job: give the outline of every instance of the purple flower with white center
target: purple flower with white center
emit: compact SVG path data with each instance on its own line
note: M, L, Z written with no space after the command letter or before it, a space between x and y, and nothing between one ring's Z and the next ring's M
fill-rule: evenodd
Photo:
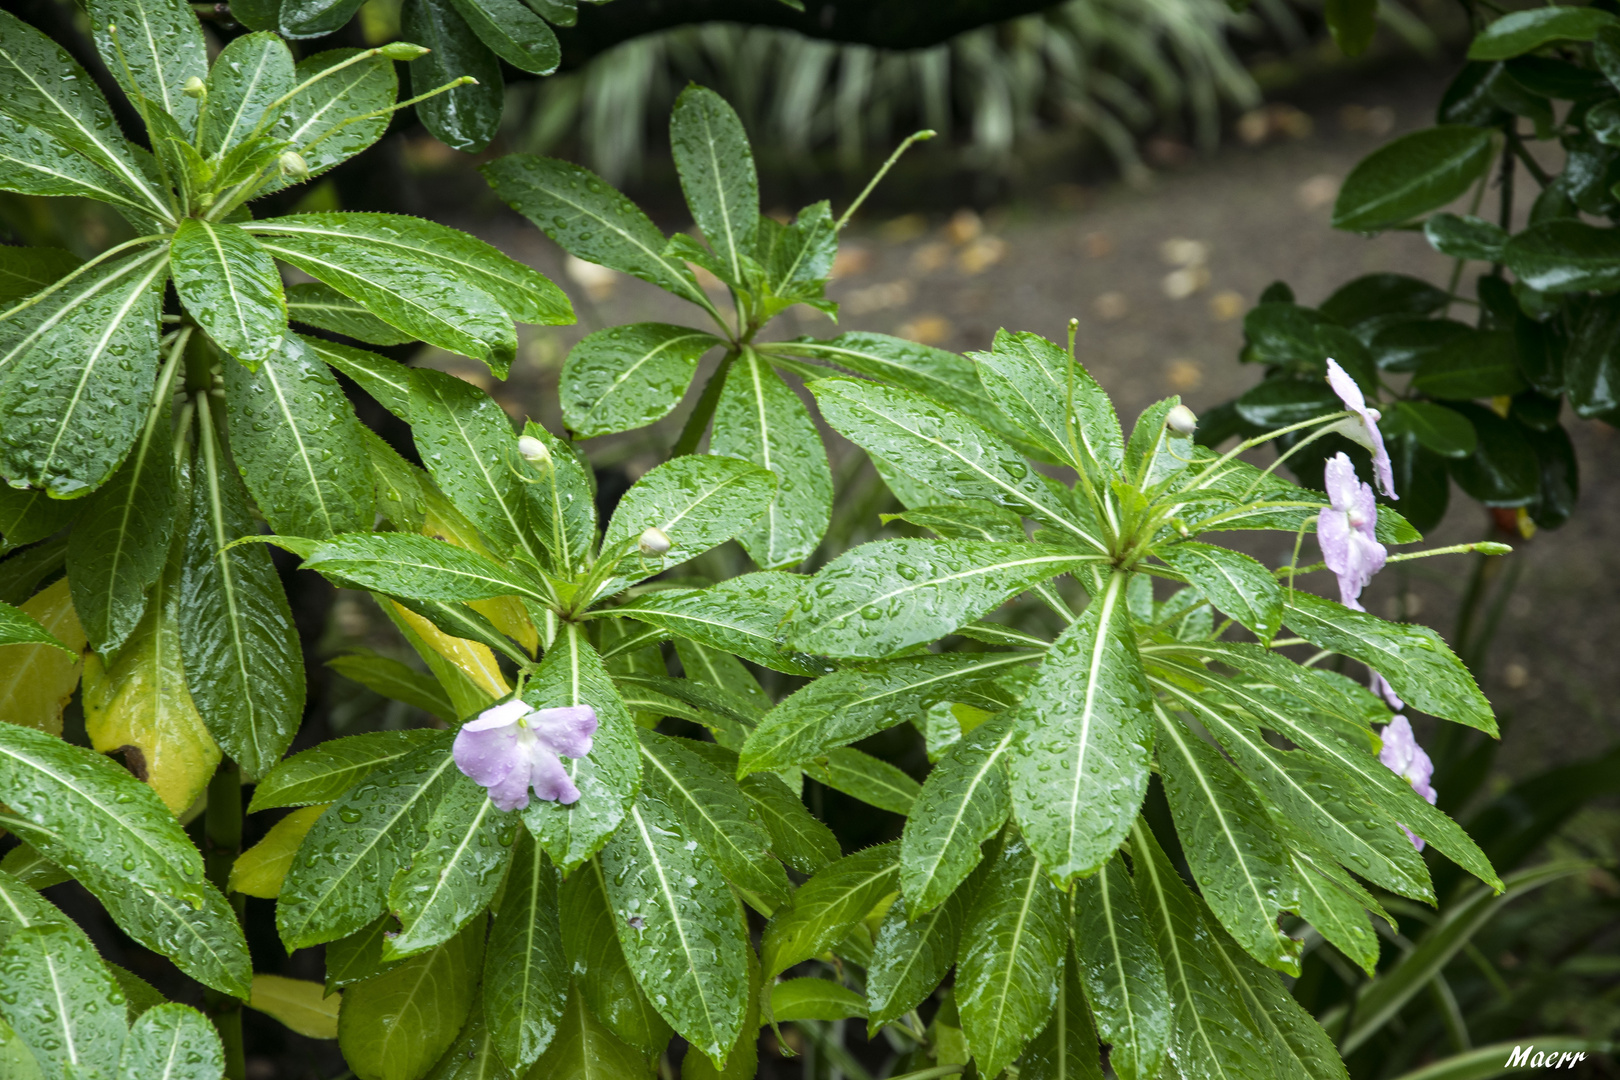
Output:
M507 812L528 806L531 786L538 799L572 805L581 795L558 756L579 759L589 754L598 723L595 711L589 704L535 710L522 700L513 699L487 709L460 729L453 744L453 757L458 769L486 790L497 808Z
M1399 499L1394 489L1392 464L1378 425L1381 415L1378 410L1368 407L1361 389L1351 376L1332 357L1326 360L1328 384L1346 407L1358 415L1341 421L1332 428L1371 451L1376 479L1383 494L1390 499Z
M1381 733L1382 746L1379 756L1381 762L1408 782L1416 792L1433 806L1437 800L1437 791L1432 787L1433 764L1426 752L1418 745L1408 719L1403 715L1395 715ZM1420 852L1425 847L1424 841L1402 826L1412 843Z
M1330 505L1318 514L1317 537L1326 565L1337 576L1343 605L1356 610L1364 610L1358 601L1360 593L1385 563L1386 551L1376 538L1377 507L1371 487L1360 481L1348 456L1340 452L1326 463L1324 477Z

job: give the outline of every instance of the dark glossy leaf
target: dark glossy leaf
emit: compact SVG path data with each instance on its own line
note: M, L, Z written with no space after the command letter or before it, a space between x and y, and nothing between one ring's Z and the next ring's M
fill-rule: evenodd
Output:
M452 148L473 153L483 150L498 131L504 100L504 85L498 58L477 36L453 4L421 0L407 0L401 12L402 37L432 50L411 64L412 85L432 89L468 74L478 82L453 89L418 105L416 112L430 132Z
M1493 153L1489 131L1464 125L1442 125L1398 137L1358 163L1342 185L1333 210L1333 227L1356 231L1374 231L1396 225L1443 206L1462 195L1487 170Z
M1035 853L1052 877L1065 884L1094 871L1111 856L1136 814L1147 785L1148 757L1152 736L1148 692L1125 600L1127 575L1115 573L1080 618L1053 643L1030 690L1016 711L1019 738L1010 761L1014 815Z
M280 28L283 34L293 39L321 36L337 30L351 19L360 5L356 0L282 0L279 15Z
M239 364L227 364L225 384L233 456L258 506L277 533L316 540L371 529L375 516L372 479L358 420L341 387L317 356L295 335L290 335L251 372Z
M1415 389L1438 398L1458 400L1511 395L1524 389L1525 383L1518 366L1515 341L1511 334L1498 331L1475 331L1469 334L1459 334L1417 361L1412 384Z
M604 329L586 336L569 351L558 390L567 427L583 439L645 426L669 414L686 393L701 355L722 342L711 334L665 323L640 323Z
M1401 494L1401 505L1412 526L1425 532L1437 527L1443 518L1449 501L1450 481L1446 459L1423 446L1413 434L1389 434L1386 442L1391 458L1396 491Z
M1236 400L1235 404L1239 417L1267 431L1342 410L1344 406L1323 380L1280 377L1267 379L1248 390Z
M260 543L226 547L241 537L258 534L242 484L223 447L216 442L211 424L205 422L191 464L192 497L181 587L180 639L187 684L198 711L221 748L239 763L247 779L262 777L284 753L296 732L303 711L305 683L301 651L289 604L267 550Z
M388 766L438 737L430 728L404 731L373 732L329 740L284 760L262 778L255 787L247 812L253 813L260 810L335 802L374 770Z
M1616 25L1616 18L1608 12L1595 9L1554 7L1512 12L1495 20L1474 38L1467 53L1469 60L1503 60L1523 54L1555 41L1563 40L1590 41L1602 28Z
M1101 1080L1100 1049L1091 1010L1076 973L1077 961L1072 947L1068 955L1052 1014L1042 1031L1030 1044L1018 1062L1019 1076L1031 1080Z
M51 247L9 247L0 252L0 301L7 304L37 292L79 267L82 261L68 251Z
M527 6L517 0L450 0L456 10L483 43L501 59L524 71L548 76L556 70L561 58L560 45L550 27Z
M1449 466L1452 476L1465 493L1488 506L1523 506L1534 498L1538 486L1539 472L1536 457L1520 426L1499 416L1492 410L1469 403L1457 402L1451 406L1473 424L1479 440L1470 457L1450 461Z
M1320 305L1321 314L1343 325L1359 331L1366 327L1381 325L1386 321L1431 315L1443 309L1448 301L1446 292L1429 282L1407 275L1395 273L1375 273L1361 276L1341 286Z
M1471 215L1461 216L1449 213L1437 213L1428 218L1424 226L1425 236L1438 252L1452 257L1485 261L1500 261L1501 252L1510 237L1505 230L1492 223Z
M1540 482L1536 497L1529 505L1531 520L1540 528L1558 528L1573 514L1579 490L1579 473L1577 457L1567 432L1559 425L1546 431L1524 428L1520 431L1533 448L1540 471Z
M1556 219L1535 224L1514 235L1503 251L1503 259L1519 280L1527 286L1542 292L1612 291L1620 288L1620 232L1569 219Z
M1563 358L1563 387L1575 412L1583 418L1609 419L1620 416L1620 299L1605 297L1588 303L1576 323Z
M576 984L577 995L613 1036L647 1054L660 1054L672 1036L672 1029L646 998L629 967L619 942L615 916L606 895L604 875L599 860L592 860L563 880L560 892L560 916L563 939ZM573 1009L572 1001L552 1050L566 1039Z
M1431 356L1437 354L1459 338L1470 338L1480 333L1468 324L1448 319L1417 318L1385 325L1374 334L1370 347L1381 370L1396 372L1410 372Z
M1434 403L1418 401L1401 401L1396 403L1392 415L1381 426L1398 431L1409 432L1426 448L1444 457L1459 458L1469 456L1477 446L1477 437L1471 423L1455 410Z

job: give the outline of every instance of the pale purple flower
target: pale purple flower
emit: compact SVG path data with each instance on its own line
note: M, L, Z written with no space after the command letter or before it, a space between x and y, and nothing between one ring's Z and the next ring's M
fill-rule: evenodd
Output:
M1387 498L1399 500L1394 488L1392 464L1378 425L1381 415L1377 409L1368 407L1361 389L1351 376L1332 357L1326 360L1328 384L1349 410L1357 414L1338 423L1333 429L1368 449L1372 453L1375 476L1380 489Z
M1326 463L1324 477L1330 505L1318 514L1317 537L1326 565L1337 576L1343 605L1356 610L1364 610L1358 601L1360 593L1385 563L1386 551L1376 538L1377 507L1371 487L1360 481L1348 456L1341 452Z
M1382 746L1379 756L1380 761L1408 782L1416 792L1433 806L1437 800L1437 791L1432 787L1433 764L1426 752L1417 743L1409 721L1404 715L1395 715L1381 733ZM1418 850L1423 850L1425 843L1402 825L1403 830Z
M1376 694L1380 695L1394 712L1400 712L1404 710L1405 704L1396 693L1393 688L1383 676L1377 671L1369 668L1370 679L1369 688Z
M528 806L531 786L539 799L571 805L581 796L558 755L576 759L589 755L598 723L595 710L588 705L535 709L522 700L511 700L487 709L460 729L454 741L453 756L458 769L486 790L497 808L506 812Z

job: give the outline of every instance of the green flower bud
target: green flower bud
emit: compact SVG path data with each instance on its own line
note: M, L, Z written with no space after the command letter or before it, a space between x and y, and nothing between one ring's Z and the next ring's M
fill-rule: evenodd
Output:
M309 174L308 164L300 154L294 151L288 151L280 155L278 163L281 175L295 181L300 181L308 178Z
M425 47L407 42L394 42L379 48L379 54L390 61L409 62L427 54L430 50Z
M184 94L195 99L202 99L207 97L207 86L199 76L191 76L186 79L181 90Z

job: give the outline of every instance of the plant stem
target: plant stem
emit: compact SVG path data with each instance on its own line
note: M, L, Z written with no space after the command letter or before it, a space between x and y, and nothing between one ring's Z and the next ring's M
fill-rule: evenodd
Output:
M937 133L929 128L909 135L890 156L835 224L835 232L840 232L877 185L903 154L913 143L933 138Z
M226 892L231 869L241 849L243 826L241 775L239 765L226 758L210 781L205 819L205 865L208 878L222 892ZM227 1080L245 1080L245 1058L242 1028L241 1001L227 994L210 989L205 992L205 1009L219 1033L225 1051ZM239 894L229 897L239 923L243 918L244 898Z

